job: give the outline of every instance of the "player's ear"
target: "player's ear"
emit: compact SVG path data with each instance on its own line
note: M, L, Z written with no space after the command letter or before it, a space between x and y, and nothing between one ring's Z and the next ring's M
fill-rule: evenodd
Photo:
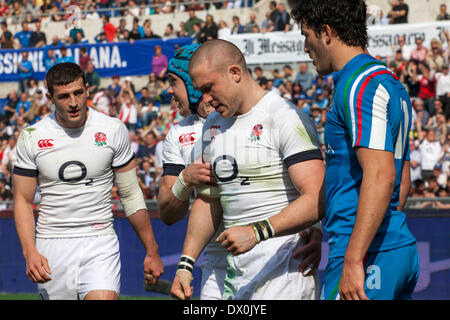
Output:
M335 34L334 32L329 25L325 24L323 26L322 24L322 29L321 34L320 32L322 38L328 46L330 44L331 40Z
M229 73L233 81L237 83L240 82L242 75L242 71L240 66L235 64L234 64L230 66L228 70L229 70Z

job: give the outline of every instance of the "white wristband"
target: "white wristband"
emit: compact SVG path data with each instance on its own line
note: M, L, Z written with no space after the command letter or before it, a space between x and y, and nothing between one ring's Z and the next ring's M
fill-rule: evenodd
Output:
M179 174L179 175L177 179L172 187L172 191L175 197L181 201L186 201L190 199L191 192L191 188L187 187L182 177L183 171Z

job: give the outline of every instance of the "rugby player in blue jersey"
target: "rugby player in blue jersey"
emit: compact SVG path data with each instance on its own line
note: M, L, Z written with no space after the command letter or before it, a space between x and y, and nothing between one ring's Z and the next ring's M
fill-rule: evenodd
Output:
M290 0L291 15L301 26L301 31L305 38L305 50L310 56L319 74L324 75L333 73L335 92L327 117L325 132L326 164L325 187L325 209L324 228L329 234L329 260L325 271L322 299L410 299L418 278L419 270L419 260L415 238L408 229L402 209L408 194L410 182L409 147L408 135L411 123L411 103L405 88L385 65L368 54L367 48L368 42L366 22L366 4L364 0Z

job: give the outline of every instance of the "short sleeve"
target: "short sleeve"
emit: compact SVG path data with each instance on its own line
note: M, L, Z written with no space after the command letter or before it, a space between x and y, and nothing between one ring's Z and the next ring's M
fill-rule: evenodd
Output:
M125 125L120 122L117 128L115 135L114 143L115 151L113 160L112 167L116 169L122 167L126 165L133 159L135 155L130 142L129 133Z
M166 138L164 142L162 153L163 176L168 175L178 176L181 171L185 168L185 162L182 156L177 137L177 129L176 131L177 126L173 126L169 131Z
M279 141L277 142L279 149L284 161L288 167L293 164L298 162L315 159L319 159L322 160L322 154L320 150L320 145L315 125L309 117L302 111L294 106L289 106L284 113L282 112L274 118L276 131L280 131L278 137Z
M38 172L35 161L35 155L33 151L32 144L32 128L28 129L23 129L17 141L16 148L16 160L14 166L13 173L16 174L26 176L37 176Z

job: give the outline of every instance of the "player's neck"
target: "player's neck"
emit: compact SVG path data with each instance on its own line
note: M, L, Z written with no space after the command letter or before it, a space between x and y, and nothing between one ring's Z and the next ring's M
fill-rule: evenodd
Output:
M335 72L339 71L350 61L355 57L361 54L369 54L367 50L361 47L353 47L345 45L340 45L335 49L335 53L336 53L333 58L332 65L334 73Z
M253 107L257 105L260 100L262 99L266 92L263 88L259 86L257 82L253 81L252 80L249 84L249 88L242 92L250 92L253 94L247 94L243 97L241 105L236 114L237 115L242 115L250 111Z

